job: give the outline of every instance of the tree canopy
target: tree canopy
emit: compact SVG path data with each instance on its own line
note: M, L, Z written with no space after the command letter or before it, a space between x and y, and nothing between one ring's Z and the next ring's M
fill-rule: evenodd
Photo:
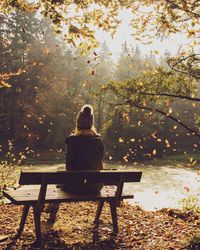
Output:
M24 0L14 0L10 1L6 0L2 0L0 4L0 10L5 13L16 8L24 11L33 12L37 12L43 15L51 18L58 33L63 32L63 25L65 28L67 42L80 46L85 50L98 45L95 35L95 28L107 31L114 35L120 23L120 20L118 15L122 8L129 9L132 14L130 25L133 29L133 33L139 41L146 43L150 43L152 38L156 36L167 36L172 33L184 32L188 38L192 38L192 45L196 46L200 44L199 30L200 2L196 0L178 0L174 1L168 0L145 0L133 1L129 0L125 1L117 0L51 0L36 0L32 1Z
M199 43L199 17L200 5L199 1L139 0L141 1L99 0L85 0L79 1L73 0L1 0L0 7L1 31L0 35L1 53L0 59L2 66L0 74L1 98L0 108L1 120L5 121L1 128L3 134L8 133L8 138L15 138L20 141L43 145L54 144L55 148L62 143L62 137L66 130L66 120L68 133L73 129L73 123L71 117L75 117L79 107L85 102L89 102L94 105L98 115L97 120L97 129L107 134L107 143L111 149L118 156L120 150L122 158L127 160L133 152L124 152L129 150L152 156L157 155L162 148L169 150L173 143L173 150L179 150L180 142L185 135L195 135L197 141L200 136L199 122L200 118L198 114L199 105L195 103L200 101L198 83L200 76L198 47ZM154 54L148 55L144 58L139 47L129 48L126 43L120 56L116 63L111 59L109 50L106 43L99 45L95 31L101 29L110 33L113 37L120 26L120 13L125 8L131 15L130 27L132 28L133 39L144 44L150 44L155 36L161 39L172 34L181 33L183 37L187 39L187 47L181 46L176 56L172 57L167 52L158 63ZM194 151L197 147L197 142L190 138L186 141L194 144ZM52 23L57 35L52 32ZM165 125L167 119L170 126ZM101 93L94 96L94 92ZM160 52L155 50L155 55ZM101 49L95 49L100 45Z

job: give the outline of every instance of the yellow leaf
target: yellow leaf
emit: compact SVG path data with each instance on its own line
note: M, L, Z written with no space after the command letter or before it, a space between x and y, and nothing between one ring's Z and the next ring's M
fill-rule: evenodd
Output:
M128 155L125 155L123 158L124 161L127 162L128 162Z
M5 82L5 81L0 80L0 88L6 87L9 88L12 86L10 84Z
M156 155L157 152L155 148L152 152L152 155Z
M166 138L165 140L166 145L169 149L170 146L171 148L171 146L168 140Z
M118 143L123 143L125 141L120 137L118 141L120 142Z
M192 106L195 107L196 107L196 105L193 101Z
M172 108L169 108L169 109L168 113L171 114L172 112Z

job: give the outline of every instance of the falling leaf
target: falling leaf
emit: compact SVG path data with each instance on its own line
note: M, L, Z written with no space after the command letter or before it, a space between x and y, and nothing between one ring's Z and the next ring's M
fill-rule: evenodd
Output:
M171 106L170 105L170 100L168 98L165 102L167 107Z
M124 161L127 162L128 162L128 155L125 155L123 158Z
M156 155L157 153L157 152L155 148L152 152L152 155Z
M171 146L168 140L166 139L165 138L166 147L169 147L167 148L171 147Z
M152 138L156 139L157 138L156 135L157 132L156 131L150 135Z
M94 69L90 69L90 75L94 76L93 75L95 74L95 70Z
M118 141L120 142L118 143L123 143L125 141L120 137Z
M47 48L45 48L44 51L45 54L49 54L49 49Z
M186 186L185 185L184 189L187 193L188 192L191 190Z
M171 114L172 112L172 108L169 108L169 109L168 113Z

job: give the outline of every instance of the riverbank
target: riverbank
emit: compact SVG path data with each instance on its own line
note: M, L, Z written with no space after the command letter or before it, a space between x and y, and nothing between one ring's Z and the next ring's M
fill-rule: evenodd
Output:
M110 163L121 165L124 166L144 165L146 166L151 165L160 166L171 165L180 167L182 166L186 167L199 168L200 170L200 155L196 154L187 154L183 155L177 155L169 156L162 158L157 158L151 159L147 161L128 162L120 161L105 160L105 163L111 164ZM65 154L63 151L59 150L53 150L49 151L45 150L34 154L30 157L29 155L24 161L24 165L28 165L47 164L57 164L64 163L65 161Z
M182 165L177 165L173 164L167 165L156 165L152 160L151 164L146 165L141 163L133 164L120 164L112 162L109 163L105 162L104 164L105 168L115 169L119 169L121 168L126 169L130 167L136 171L142 171L143 173L142 178L140 183L128 183L124 186L125 190L133 192L134 196L134 199L130 199L128 203L135 205L135 204L140 206L144 209L149 211L158 210L162 208L182 208L183 205L182 200L189 201L189 206L200 206L199 202L192 202L196 200L200 201L199 186L200 180L199 169ZM9 174L7 183L13 183L16 179L16 188L17 186L20 170L39 171L50 171L65 170L65 164L63 163L57 164L53 163L49 164L38 164L32 165L25 165L17 169L15 169Z
M105 249L109 250L116 249L129 249L136 250L143 249L147 250L174 249L200 249L190 247L196 239L197 243L200 239L200 218L199 214L194 214L193 212L183 213L179 210L165 209L152 212L145 211L137 206L132 206L124 202L122 207L118 209L119 221L119 233L117 237L112 236L112 228L109 207L107 206L103 209L100 223L99 234L93 231L92 223L94 219L97 204L89 202L80 203L62 204L59 211L57 220L53 227L49 228L46 223L47 218L47 214L43 213L42 216L43 243L43 249L48 250L85 249L83 250ZM2 205L0 208L0 235L8 235L13 234L18 226L22 207L11 205ZM33 247L34 237L33 219L32 212L29 216L24 232L20 240L11 243L11 238L0 244L0 249L5 250L12 246L12 250L16 250L23 249L23 250L38 249Z

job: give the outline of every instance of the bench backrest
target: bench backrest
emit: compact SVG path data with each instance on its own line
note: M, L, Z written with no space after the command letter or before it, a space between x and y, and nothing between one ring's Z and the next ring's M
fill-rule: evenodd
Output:
M38 205L44 202L46 196L47 184L64 184L68 182L68 181L72 182L74 181L75 183L79 181L81 182L94 183L104 183L104 185L116 185L117 187L115 198L116 200L116 204L120 205L120 201L123 189L124 182L140 182L142 174L142 172L137 172L129 170L114 170L116 171L108 170L103 170L99 171L77 171L43 172L38 172L22 171L19 182L20 185L41 185L38 198Z
M114 171L110 170L103 170L99 171L71 171L49 172L38 172L22 171L21 174L19 182L20 185L30 185L53 184L63 184L69 182L67 181L74 182L81 181L93 183L103 183L106 185L118 185L120 181L121 182L140 182L142 174L142 172L137 172L129 170L118 170Z

